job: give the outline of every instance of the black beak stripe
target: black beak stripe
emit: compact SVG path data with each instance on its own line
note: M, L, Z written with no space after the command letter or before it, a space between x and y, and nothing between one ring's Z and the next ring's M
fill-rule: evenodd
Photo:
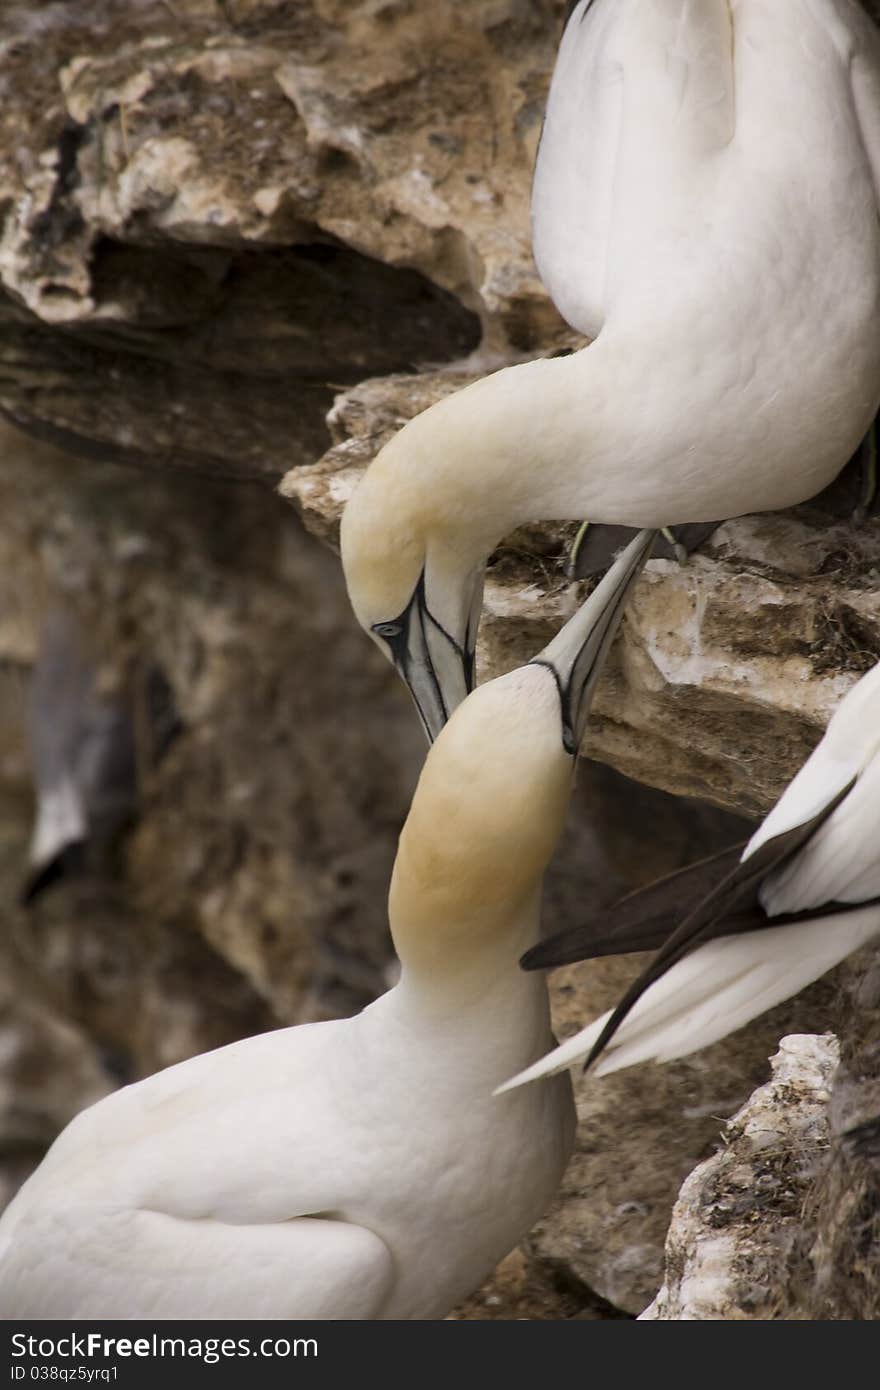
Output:
M428 609L424 571L407 606L397 619L373 625L373 630L387 645L396 668L410 690L429 741L433 741L447 721L451 712L442 676L446 676L453 695L461 688L461 698L472 688L474 664L473 653L465 651Z

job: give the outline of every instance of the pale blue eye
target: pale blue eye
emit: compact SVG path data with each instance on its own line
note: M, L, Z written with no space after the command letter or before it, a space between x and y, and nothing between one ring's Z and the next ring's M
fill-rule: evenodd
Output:
M380 623L375 625L372 630L378 635L384 638L391 639L400 636L402 629L401 625L397 623Z

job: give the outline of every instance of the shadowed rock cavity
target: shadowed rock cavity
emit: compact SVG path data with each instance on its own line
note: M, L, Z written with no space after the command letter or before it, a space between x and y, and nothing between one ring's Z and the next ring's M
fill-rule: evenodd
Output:
M331 241L235 253L215 248L124 244L105 237L94 243L90 262L92 307L86 321L72 321L60 332L6 295L0 303L0 410L21 429L89 458L163 468L186 468L221 476L275 479L296 459L307 463L327 447L326 414L338 386L387 371L413 370L427 358L442 360L467 355L479 342L479 320L449 293L413 270L391 267Z

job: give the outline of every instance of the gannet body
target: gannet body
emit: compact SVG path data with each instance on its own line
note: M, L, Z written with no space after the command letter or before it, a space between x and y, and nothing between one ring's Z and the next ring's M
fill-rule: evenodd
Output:
M565 317L596 340L579 353L508 367L443 400L407 424L372 462L343 516L342 551L351 600L360 621L407 679L430 737L470 688L484 561L500 539L527 519L573 519L645 527L709 521L792 505L818 493L846 463L871 425L880 397L880 35L852 0L583 0L569 18L554 73L536 170L533 203L535 256L543 278Z
M400 983L355 1018L282 1029L193 1058L103 1099L72 1121L0 1219L0 1316L7 1318L426 1318L442 1316L478 1283L539 1217L555 1191L571 1151L575 1115L567 1076L500 1100L491 1093L505 1077L535 1060L552 1044L545 982L518 970L518 957L537 939L541 878L563 827L576 757L594 681L652 537L639 538L589 600L534 662L482 687L464 704L428 756L401 839L391 886L388 913L402 968Z
M0 1223L0 1309L5 1318L420 1318L441 1316L477 1285L546 1208L570 1154L572 1121L568 1083L538 1088L530 1105L501 1106L490 1095L509 1062L528 1060L551 1044L544 983L512 981L515 959L497 954L493 961L505 984L479 981L465 1008L436 999L436 1017L428 1016L404 986L351 1020L302 1026L244 1041L171 1068L86 1110L64 1132ZM486 1040L487 1016L498 1021L496 1047L474 1065ZM449 1084L456 1070L466 1084Z
M648 1060L667 1061L711 1044L805 987L861 946L880 938L880 848L876 832L880 818L880 663L844 697L816 749L747 844L737 863L707 892L711 860L627 898L603 922L560 934L528 952L525 964L534 969L586 957L612 950L616 933L630 950L665 940L663 947L613 1012L603 1016L512 1080L511 1086L549 1075L583 1057L594 1058L597 1075ZM634 926L641 909L646 925L640 940ZM695 906L687 911L689 880L693 879ZM723 868L735 856L718 856Z

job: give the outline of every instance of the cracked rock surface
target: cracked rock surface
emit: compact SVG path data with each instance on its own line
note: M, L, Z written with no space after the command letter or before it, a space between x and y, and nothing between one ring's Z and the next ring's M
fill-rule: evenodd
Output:
M687 1178L674 1208L666 1245L664 1285L642 1318L666 1320L875 1320L878 1312L877 1277L880 1230L878 1223L878 1133L880 1054L877 1044L878 971L876 961L863 953L843 966L843 987L848 1006L844 1043L833 1034L786 1036L772 1062L772 1080L757 1090L722 1130L723 1146Z
M684 1183L673 1213L666 1249L667 1279L653 1304L641 1315L648 1320L766 1320L789 1316L785 1295L802 1240L802 1211L829 1143L828 1102L840 1051L835 1036L784 1036L772 1061L773 1075L725 1125L720 1152L696 1168Z

